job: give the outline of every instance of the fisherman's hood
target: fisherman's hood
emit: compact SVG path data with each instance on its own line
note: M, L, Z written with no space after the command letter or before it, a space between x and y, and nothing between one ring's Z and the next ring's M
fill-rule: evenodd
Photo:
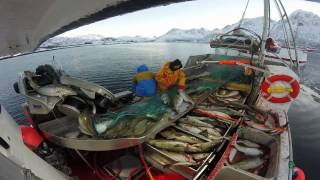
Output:
M144 64L142 65L141 65L137 68L137 72L140 72L138 73L148 71L148 67Z
M183 2L188 0L2 0L0 3L0 57L8 56L23 53L33 52L41 43L52 37L84 25L108 18L127 13L161 5L167 5L171 3ZM320 0L312 0L318 2Z

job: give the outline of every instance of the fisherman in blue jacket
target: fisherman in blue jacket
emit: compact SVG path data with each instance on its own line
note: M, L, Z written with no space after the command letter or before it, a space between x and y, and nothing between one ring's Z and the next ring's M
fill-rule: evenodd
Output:
M157 89L156 85L156 81L154 79L154 74L148 70L148 67L144 64L142 65L140 65L137 69L137 73L134 77L133 79L133 83L136 95L136 96L143 97L147 97L156 95Z

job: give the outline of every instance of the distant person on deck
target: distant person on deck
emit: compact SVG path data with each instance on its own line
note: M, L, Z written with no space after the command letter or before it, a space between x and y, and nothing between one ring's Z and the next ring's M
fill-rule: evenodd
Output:
M265 47L267 51L267 52L278 53L279 53L280 49L281 49L274 40L274 39L270 37L268 38L267 38Z
M170 62L166 62L159 72L157 73L155 78L157 82L158 86L158 87L161 92L166 90L175 85L178 85L179 91L184 91L186 79L184 71L181 69L182 67L181 61L178 59L175 60Z
M136 96L143 97L147 97L156 95L157 91L156 82L154 79L154 74L148 70L148 67L144 64L142 65L140 65L137 69L137 73L134 77L133 79L133 83L136 95Z

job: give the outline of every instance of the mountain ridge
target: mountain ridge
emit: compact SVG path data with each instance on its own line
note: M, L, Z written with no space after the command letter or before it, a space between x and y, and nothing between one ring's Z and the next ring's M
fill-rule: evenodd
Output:
M181 29L177 28L173 28L164 34L158 37L150 38L139 36L108 37L97 34L91 34L74 37L66 37L58 36L50 39L43 43L40 47L58 47L78 45L95 44L109 44L126 43L149 42L188 42L207 43L218 34L227 32L233 29L239 25L239 22L217 29L210 30L203 28ZM320 46L320 17L317 15L311 12L300 10L296 10L289 15L289 17L297 44L301 46ZM257 17L255 18L247 18L243 20L241 27L249 29L261 35L262 31L263 17ZM270 26L271 28L271 36L280 41L284 41L281 21L277 21L271 20Z

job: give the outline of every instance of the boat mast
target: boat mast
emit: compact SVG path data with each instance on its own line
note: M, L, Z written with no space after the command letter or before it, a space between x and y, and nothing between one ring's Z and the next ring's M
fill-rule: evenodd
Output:
M268 37L270 33L270 0L264 0L264 13L263 30L261 38L262 40L259 53L258 60L257 62L253 61L252 64L261 68L264 68L264 62L266 51L265 44L266 46L266 40ZM263 74L261 72L257 72L257 73L254 79L252 92L249 98L248 97L248 102L250 105L254 105L259 94L260 90L260 85L262 82L264 78Z
M266 40L268 37L268 36L270 33L270 0L264 0L264 21L263 26L262 39L260 50L260 52L258 60L258 64L259 66L263 66L264 64L264 60L266 52L265 46L266 44Z

